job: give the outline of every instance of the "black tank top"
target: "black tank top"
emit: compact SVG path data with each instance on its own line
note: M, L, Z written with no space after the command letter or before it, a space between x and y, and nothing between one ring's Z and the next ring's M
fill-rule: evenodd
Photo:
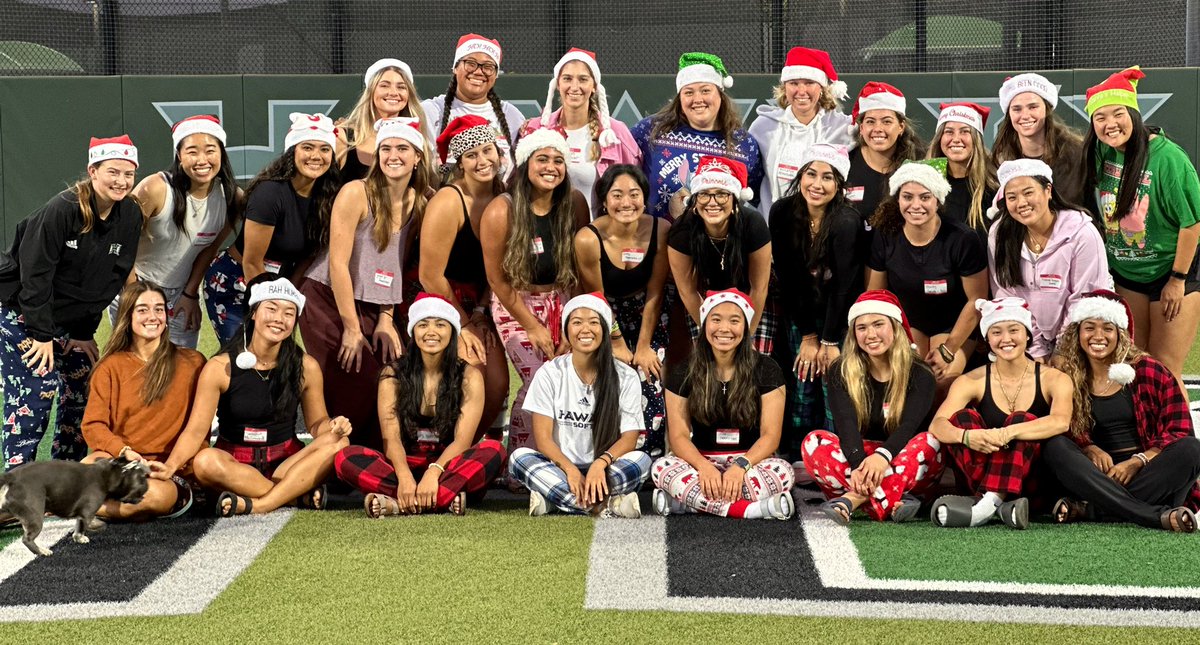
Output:
M357 148L351 148L347 153L345 162L340 172L343 184L355 180L365 178L369 170L369 166L363 164L359 158ZM353 139L353 130L347 128L347 136Z
M279 444L295 436L296 414L294 408L289 414L277 415L275 409L276 396L272 391L273 380L278 377L278 369L262 371L239 369L232 359L230 365L231 374L228 388L219 398L217 412L219 423L218 431L220 438L238 445L261 447Z
M995 428L1002 427L1009 415L1000 409L993 399L991 387L991 364L985 365L985 388L982 399L975 408L984 421L988 428ZM1026 412L1037 418L1045 417L1050 411L1050 406L1042 394L1040 379L1041 363L1035 363L1034 371L1035 375L1034 389L1035 393L1034 399Z
M1135 411L1131 391L1127 388L1123 387L1114 394L1107 396L1091 395L1092 413L1094 424L1091 434L1092 441L1102 449L1110 454L1123 454L1139 450L1141 446L1140 438L1137 431Z
M483 253L481 245L472 228L469 214L463 193L457 186L451 185L459 197L463 210L463 224L458 231L452 245L444 272L445 278L458 282L481 286L486 284L487 279L483 259Z
M540 216L534 215L534 238L532 245L534 256L534 266L530 282L534 286L554 285L557 281L557 267L554 255L555 245L554 233L551 215Z
M604 294L611 298L623 298L645 290L653 272L653 267L657 246L657 221L654 221L648 247L642 260L638 265L630 269L625 269L614 264L609 257L605 249L603 239L598 229L591 224L586 225L597 237L600 243L600 268Z

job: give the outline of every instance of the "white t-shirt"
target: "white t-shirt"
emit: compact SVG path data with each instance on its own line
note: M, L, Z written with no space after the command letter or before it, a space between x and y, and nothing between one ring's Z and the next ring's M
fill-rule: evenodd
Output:
M589 127L585 126L579 129L567 131L567 141L570 154L568 160L568 170L572 188L581 192L586 199L589 209L589 215L594 214L593 193L597 178L596 161L592 160L592 150L594 145Z
M532 380L522 408L527 412L548 417L554 420L553 439L568 460L579 466L590 465L594 459L592 440L592 418L595 394L590 394L573 367L571 354L557 357L541 366ZM619 432L644 431L643 400L640 381L635 371L625 363L615 362L619 379L620 409Z
M497 138L497 147L501 155L501 165L503 169L503 179L507 179L513 167L511 152L512 142L505 138L497 117L490 102L486 101L480 104L468 104L455 97L451 102L450 115L446 120L447 124L455 118L467 115L475 115L486 119L493 124ZM421 101L421 105L432 130L440 128L445 94ZM506 101L500 101L510 134L515 138L526 120L525 116L514 106ZM434 138L441 132L431 133Z

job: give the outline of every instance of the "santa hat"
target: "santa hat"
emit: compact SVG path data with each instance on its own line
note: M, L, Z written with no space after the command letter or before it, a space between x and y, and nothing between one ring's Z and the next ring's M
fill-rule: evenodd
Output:
M902 164L892 175L889 180L889 191L892 196L897 195L903 185L911 182L919 184L929 190L935 197L940 204L944 204L947 196L951 192L951 187L945 176L946 159L941 158L932 160L909 161Z
M336 128L330 118L323 114L310 114L295 112L289 115L291 126L285 138L284 148L288 149L304 141L315 141L326 144L332 147L336 146Z
M801 47L793 47L788 52L780 76L781 84L788 81L801 79L815 81L824 88L829 88L835 99L844 100L848 95L848 89L845 83L839 80L829 55L826 51Z
M699 52L689 52L681 55L676 80L677 93L681 91L684 86L697 82L712 83L723 90L733 87L733 79L728 73L721 59L715 55Z
M88 153L88 167L112 159L118 159L132 162L136 168L138 164L138 153L130 138L126 133L117 137L107 138L90 138Z
M1070 324L1076 324L1089 319L1108 322L1128 332L1131 342L1133 338L1133 320L1132 313L1127 301L1117 293L1109 290L1102 289L1088 292L1072 306L1068 315ZM1108 376L1112 381L1125 385L1131 383L1135 376L1135 369L1125 362L1117 361L1109 366Z
M742 311L748 325L753 318L755 311L749 296L740 290L734 288L721 291L708 291L700 308L701 326L705 322L710 312L718 305L728 302L736 304Z
M181 142L192 134L206 134L215 138L224 146L227 141L227 136L217 117L209 115L196 115L181 120L172 126L172 142L177 155Z
M457 44L454 56L454 65L472 53L482 53L490 57L499 67L502 56L502 48L497 40L487 38L478 34L470 33L461 37Z
M442 296L421 291L409 307L407 329L407 333L411 338L414 327L419 321L429 318L438 318L446 321L455 329L456 333L461 333L461 326L460 315L454 305Z
M593 292L574 297L566 303L561 314L563 331L566 331L569 317L575 310L585 308L596 312L601 318L606 329L612 328L613 312L602 292Z
M871 81L862 88L852 110L852 123L857 124L859 120L859 116L870 110L880 109L891 110L902 116L905 115L906 103L905 97L899 89L887 83Z
M990 327L996 324L1006 322L1015 322L1022 323L1032 336L1032 315L1025 300L1018 297L1006 297L993 300L979 299L975 300L975 307L981 314L980 331L985 338Z
M601 81L601 73L598 66L595 53L578 48L572 48L556 63L552 77L550 81L545 106L542 112L542 122L547 123L550 116L559 76L563 67L569 62L581 62L587 65L595 82L595 89L597 101L599 105L599 122L600 132L598 138L599 145L603 148L618 144L619 140L611 128L611 120L606 91Z
M1057 86L1041 75L1033 73L1024 73L1007 78L1002 85L999 92L999 99L1002 112L1007 113L1010 103L1017 95L1028 92L1032 92L1047 101L1052 110L1057 106L1059 96Z
M891 292L887 290L869 290L859 296L849 309L847 317L848 325L853 326L856 319L860 316L868 314L876 314L885 316L899 322L903 328L913 349L917 349L907 317L897 297Z
M443 131L437 138L436 142L439 155L443 163L447 164L455 162L463 153L476 147L495 142L497 138L496 133L491 124L486 118L475 115L464 115L451 120Z
M364 75L364 87L368 86L373 77L386 69L394 68L399 69L406 83L411 83L413 76L411 69L406 63L398 59L392 58L384 58L377 61L368 67Z
M291 302L297 306L297 315L301 314L305 306L306 298L287 278L279 277L272 280L259 282L250 287L250 292L246 307L250 308L259 303L268 300L279 300Z
M1111 75L1103 82L1088 89L1086 93L1086 99L1085 110L1090 118L1095 111L1103 107L1115 105L1123 106L1140 112L1137 101L1137 83L1146 76L1137 65Z
M748 187L748 171L746 166L739 161L715 156L702 156L698 161L697 170L691 179L689 189L693 194L710 189L717 189L724 190L733 194L741 201L747 201L753 198L753 190Z
M377 149L382 142L387 139L399 138L410 143L419 151L424 151L425 140L419 119L407 117L396 117L376 121L374 125L376 132L376 145Z
M806 148L801 154L799 160L799 167L802 168L815 161L823 162L828 164L839 173L844 183L849 173L850 163L847 148L843 145L824 143L817 143Z
M951 122L963 123L971 127L982 135L990 113L990 109L975 103L967 102L955 102L953 103L942 103L939 107L940 111L935 130L941 127L944 123Z
M546 148L552 148L560 152L564 158L569 158L569 148L565 136L557 129L546 127L541 127L523 135L518 142L515 153L515 161L518 166L524 163L538 150Z
M1011 180L1020 177L1043 177L1052 182L1053 178L1053 172L1050 166L1039 159L1025 158L1020 158L1003 162L997 171L998 187L992 205L987 212L989 219L993 219L999 214L999 204L1005 199L1004 195L1005 187Z

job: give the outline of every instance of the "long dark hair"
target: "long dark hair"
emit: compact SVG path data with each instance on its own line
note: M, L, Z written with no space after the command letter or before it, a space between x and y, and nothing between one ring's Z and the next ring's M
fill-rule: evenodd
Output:
M515 169L509 181L508 190L511 197L511 214L509 220L509 231L502 266L513 287L519 290L527 289L531 286L536 260L530 242L535 236L535 215L532 209L534 187L529 178L529 159ZM574 251L575 215L569 176L564 172L562 182L553 189L551 212L545 216L551 218L551 226L554 233L554 248L545 250L553 254L557 269L555 285L570 292L578 283Z
M112 333L99 362L103 361L115 354L125 351L132 351L134 344L131 319L138 299L143 293L154 292L163 298L164 306L167 302L166 295L162 288L148 281L139 280L125 286L121 291L116 321ZM169 331L164 327L158 346L144 368L145 376L141 392L143 404L149 405L162 398L173 379L175 373L177 348L169 339Z
M1025 226L1019 222L1007 211L1006 200L1000 194L998 207L995 255L994 259L996 270L995 278L1000 287L1011 288L1022 285L1023 279L1021 268L1021 251L1025 238ZM1054 188L1050 180L1044 177L1033 177L1042 188L1051 188L1051 194L1048 206L1053 213L1058 213L1064 210L1074 210L1083 211L1083 208L1065 201Z
M902 233L905 222L899 206L897 195L891 195L880 204L870 219L870 225L876 234L893 235ZM937 214L940 219L945 219L945 205L939 201L937 208Z
M306 240L310 248L326 248L329 240L329 228L333 203L342 184L341 173L334 154L328 170L316 181L310 194L311 198L318 208L318 217L307 217L305 230ZM295 144L272 161L252 179L246 190L247 199L260 184L270 181L289 182L298 172L295 162Z
M501 132L509 144L509 151L510 161L515 161L515 142L510 131L500 98L492 87L486 95L500 126ZM444 97L441 119L436 132L443 132L450 120L450 115L452 104L457 92L457 77L452 75Z
M894 111L902 126L902 131L898 137L892 149L892 154L890 160L890 165L885 174L893 173L905 161L912 161L920 159L926 155L927 147L913 127L911 121L904 115ZM867 147L866 143L860 128L856 128L854 135L856 146L862 149Z
M283 340L280 346L275 372L278 377L270 379L270 393L275 402L274 410L277 416L287 416L294 415L301 400L301 393L304 383L303 360L305 353L295 339L295 330L298 326L298 321L293 333ZM261 303L257 303L248 310L241 326L233 336L221 349L219 353L228 354L231 365L236 365L236 356L247 349L247 343L253 335L255 325L253 317ZM265 271L247 283L246 290L248 295L253 285L283 279L283 277Z
M1131 211L1137 198L1137 191L1148 160L1150 129L1144 123L1138 110L1126 107L1131 123L1131 132L1123 153L1123 166L1117 195L1115 208L1108 217L1109 221L1118 221ZM1098 150L1100 143L1095 133L1095 127L1090 125L1085 139L1084 186L1084 193L1092 209L1100 218L1104 218L1104 211L1099 204L1094 203L1095 197L1094 193L1098 182L1097 165Z
M401 424L402 436L411 443L417 440L418 430L424 427L421 412L424 394L425 365L416 341L410 338L406 344L405 351L392 365L396 390L396 415ZM452 440L461 412L463 395L462 388L467 364L457 356L458 334L451 326L450 342L442 352L438 370L441 375L438 387L436 409L429 429L437 433L440 443L447 443Z
M591 358L596 371L596 379L594 383L595 400L592 418L592 434L594 457L614 446L620 435L620 387L616 364L613 354L611 341L608 333L600 333L600 343Z
M683 238L687 243L688 251L693 261L692 273L696 281L697 290L703 295L709 288L707 277L709 272L702 269L700 265L702 259L713 244L706 232L703 219L699 214L695 194L689 196L686 211L673 226L668 234L671 238ZM746 239L749 226L743 213L737 195L731 197L733 204L727 236L724 248L729 274L733 277L734 287L739 284L738 278L748 270L749 259L743 254L742 241Z
M814 239L811 229L811 217L807 202L799 191L801 178L813 163L809 162L799 169L797 174L785 191L787 195L794 197L792 218L785 218L783 231L792 228L791 235L795 249L804 249L808 260L807 267L813 275L823 276L828 265L828 237L836 215L846 208L848 203L844 193L845 178L835 169L830 168L835 180L834 198L825 206L825 212ZM814 281L819 291L823 280L819 278Z
M690 386L687 406L689 417L709 426L727 417L737 428L749 428L758 425L761 408L761 398L753 374L759 360L766 360L753 347L753 334L750 330L750 319L745 319L744 324L744 334L734 353L734 372L725 394L718 391L720 387L715 356L702 323L699 337L689 359L686 379Z
M1061 156L1083 141L1080 135L1062 121L1056 114L1053 107L1042 98L1045 108L1045 118L1043 127L1044 151L1040 159L1053 168ZM1009 116L1006 112L1000 122L992 151L993 160L997 166L1006 161L1025 158L1020 146L1019 136L1012 124Z
M173 198L173 208L171 219L179 231L186 233L186 213L187 207L186 196L192 187L191 179L181 166L179 152L185 140L181 140L176 150L174 159L166 172L167 182ZM225 145L210 135L203 135L216 141L220 154L220 170L213 182L214 186L210 190L218 185L221 187L226 204L226 215L231 221L237 217L237 184Z
M594 209L596 217L607 214L605 207L606 196L617 179L622 176L628 176L632 178L642 192L644 200L648 201L650 189L648 180L642 169L637 166L629 164L617 164L609 167L597 181L594 187Z

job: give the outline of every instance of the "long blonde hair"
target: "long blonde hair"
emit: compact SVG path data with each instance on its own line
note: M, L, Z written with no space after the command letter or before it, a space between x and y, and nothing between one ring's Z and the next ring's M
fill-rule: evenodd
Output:
M975 229L985 228L985 207L983 202L986 191L998 189L997 166L991 155L986 148L981 134L973 128L969 128L972 145L971 157L967 165L967 174L968 184L971 190L971 197L966 224ZM945 129L946 122L937 128L925 158L932 159L946 156L942 150L940 142Z
M138 299L143 293L154 292L161 296L165 304L167 300L165 292L158 286L148 281L139 280L125 286L119 296L119 305L114 328L99 363L118 353L131 350L133 346L132 317ZM144 404L149 405L162 398L173 379L176 359L176 347L171 341L165 325L158 347L143 368L146 373L141 393Z
M382 116L376 114L372 98L384 72L395 71L401 76L408 89L408 102L398 116L418 119L423 132L433 132L432 124L427 123L427 119L414 83L400 68L392 66L381 69L370 79L351 111L342 121L341 125L348 129L347 135L348 149L346 154L351 154L358 145L369 138L370 134L375 132L374 125ZM423 165L427 166L428 177L436 177L433 164L434 152L427 140L422 151Z
M1091 364L1080 348L1079 333L1080 323L1070 323L1064 331L1057 344L1057 353L1060 358L1060 369L1071 379L1073 386L1073 405L1071 422L1069 428L1073 437L1080 437L1089 432L1094 425L1091 409ZM1132 364L1148 355L1136 346L1126 330L1117 327L1117 345L1110 357L1114 359L1114 363L1120 362Z
M82 234L88 233L93 229L97 215L91 206L95 195L90 176L86 173L66 189L77 199L83 222L83 226L78 233ZM132 191L123 199L129 199L141 208L141 204ZM105 162L101 161L88 167L97 167ZM145 216L143 212L143 226L145 223Z
M900 322L889 317L893 334L893 342L887 356L891 372L886 391L886 401L888 412L884 419L886 431L890 434L896 430L902 417L911 375L914 369L928 369L918 358L916 353L907 341L907 335ZM842 355L839 368L841 378L854 407L859 429L864 430L869 423L871 412L871 396L867 384L870 378L869 357L858 345L853 323L850 324L842 347L851 348Z

